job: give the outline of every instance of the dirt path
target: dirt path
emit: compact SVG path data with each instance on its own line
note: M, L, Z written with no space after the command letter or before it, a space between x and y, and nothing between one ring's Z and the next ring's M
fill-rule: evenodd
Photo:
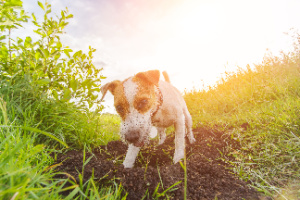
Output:
M180 164L172 164L172 158L174 151L174 137L169 137L163 145L157 146L153 144L157 142L153 140L151 145L142 149L137 160L134 168L130 169L123 169L122 162L128 147L120 141L111 142L106 146L102 146L97 150L93 152L94 156L85 167L84 178L86 181L90 178L94 170L94 177L102 184L109 184L113 179L117 182L121 182L123 186L128 193L127 199L132 200L145 198L146 199L152 199L161 195L159 199L183 199L184 193L184 171ZM222 133L222 132L204 128L199 128L194 131L197 142L193 145L187 144L186 152L187 154L187 185L188 183L187 199L203 200L218 199L238 200L243 199L260 199L258 192L248 186L245 182L238 179L230 170L226 169L226 163L219 159L221 151L224 156L228 154L226 147L230 145L234 149L240 148L237 142ZM63 164L56 169L70 174L74 177L78 176L76 169L81 172L82 170L83 152L73 150L57 156L57 162ZM176 183L178 184L167 191L166 190L171 186ZM89 158L93 154L87 153L86 158ZM232 160L233 158L226 156L224 158ZM158 185L159 189L155 192Z

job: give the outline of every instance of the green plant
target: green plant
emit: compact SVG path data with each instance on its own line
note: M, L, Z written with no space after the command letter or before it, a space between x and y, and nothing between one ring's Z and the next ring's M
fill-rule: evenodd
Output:
M184 171L184 200L188 199L187 198L187 186L188 188L187 183L187 177L188 179L187 175L187 171L186 158L186 151L184 154L184 163L180 162L182 161L179 162Z
M68 13L68 10L61 11L61 15L55 19L50 16L51 12L51 6L46 0L45 4L38 2L39 6L44 10L44 21L39 23L33 13L32 20L37 29L33 31L40 36L39 40L35 41L29 36L24 39L18 37L14 39L11 38L11 31L17 27L21 26L20 22L27 22L29 16L25 15L24 9L19 12L14 11L14 8L22 6L22 1L6 1L0 4L4 9L0 14L5 21L0 26L0 31L4 35L0 38L1 46L1 53L0 60L1 66L0 71L1 83L5 85L9 83L14 84L21 79L26 79L30 84L36 96L43 94L53 98L58 101L65 102L73 102L86 110L96 105L98 112L102 109L97 99L96 92L100 92L100 81L104 78L100 73L102 69L97 69L92 62L93 54L96 50L90 47L87 55L80 50L72 54L73 50L62 44L60 37L64 32L64 30L68 23L67 20L74 16ZM4 38L9 38L6 44ZM20 12L20 17L17 16Z
M168 194L166 193L171 192L176 190L178 189L174 187L182 182L180 181L179 181L175 183L166 189L161 192L158 191L160 187L160 184L162 183L158 183L158 184L152 195L153 200L154 199L158 199L162 197L167 198L165 199L169 199Z
M65 182L65 180L50 181L54 174L51 170L47 170L46 166L50 164L52 159L47 152L44 145L35 145L34 142L37 136L38 135L27 134L23 134L20 128L10 126L0 127L0 141L1 139L0 148L1 153L0 156L0 199L9 199L13 198L25 199L34 198L38 196L43 197L45 193L46 193L57 187ZM55 197L59 193L53 194Z
M60 16L55 19L51 17L51 6L48 2L43 3L37 2L44 11L44 20L39 23L34 14L30 15L36 28L35 32L40 36L35 42L30 36L23 38L15 37L13 33L16 29L26 24L30 18L23 9L21 0L1 0L0 5L0 145L0 199L72 199L76 198L103 199L121 199L122 187L120 186L105 188L101 188L94 182L93 177L85 184L82 180L78 185L75 181L71 186L66 186L69 180L55 178L56 172L54 162L55 154L63 151L64 147L88 148L108 142L113 136L108 139L102 138L108 136L105 134L101 135L101 123L98 122L99 118L98 113L102 107L98 106L93 113L89 108L94 107L97 102L95 93L99 91L100 81L103 77L100 73L102 69L96 69L92 62L94 49L90 48L87 54L79 51L72 54L72 50L61 43L60 37L63 32L68 20L73 16L66 11L62 11ZM62 196L61 192L69 192L68 196Z

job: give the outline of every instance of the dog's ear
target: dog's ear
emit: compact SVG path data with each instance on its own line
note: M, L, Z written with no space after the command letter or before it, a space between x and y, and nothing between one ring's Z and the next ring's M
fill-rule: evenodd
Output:
M104 98L108 90L114 95L114 91L116 87L120 84L121 84L121 81L117 80L110 82L101 87L101 90L100 90L102 94L101 103Z
M150 70L146 72L141 72L137 74L136 73L136 77L137 77L149 83L154 85L158 85L159 80L160 76L160 74L159 70Z

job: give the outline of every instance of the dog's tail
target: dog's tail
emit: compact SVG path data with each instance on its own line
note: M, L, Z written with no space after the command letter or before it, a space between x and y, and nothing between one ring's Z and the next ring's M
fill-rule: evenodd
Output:
M171 83L168 75L166 71L163 71L162 73L166 82Z

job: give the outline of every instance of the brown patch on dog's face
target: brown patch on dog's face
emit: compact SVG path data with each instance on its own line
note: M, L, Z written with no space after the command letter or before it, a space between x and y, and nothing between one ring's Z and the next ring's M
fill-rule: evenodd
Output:
M135 96L133 104L135 109L138 110L139 113L143 114L147 112L151 109L156 105L156 100L155 89L154 85L140 78L136 77L134 77L133 80L138 86L138 90L136 95Z
M129 104L125 96L124 89L122 84L119 85L119 86L115 88L114 93L114 105L116 109L116 110L122 119L122 120L126 120L125 119L129 111Z

